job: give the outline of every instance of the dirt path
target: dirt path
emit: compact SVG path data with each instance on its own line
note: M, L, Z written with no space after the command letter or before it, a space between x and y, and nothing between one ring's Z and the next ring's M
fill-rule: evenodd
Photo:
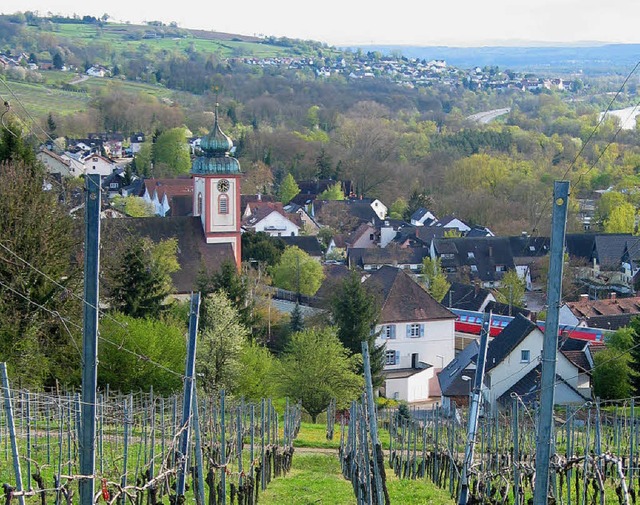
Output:
M85 81L89 79L89 76L85 75L79 75L79 76L75 78L71 81L68 83L73 85L78 84Z

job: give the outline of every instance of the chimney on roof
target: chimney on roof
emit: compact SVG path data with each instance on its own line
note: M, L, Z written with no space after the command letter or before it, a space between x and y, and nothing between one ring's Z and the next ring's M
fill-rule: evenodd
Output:
M614 291L613 290L610 294L610 300L615 301L616 299L616 292Z
M581 294L580 297L580 301L588 301L589 299L589 295L587 294Z
M257 201L261 201L261 193L258 192L257 195Z

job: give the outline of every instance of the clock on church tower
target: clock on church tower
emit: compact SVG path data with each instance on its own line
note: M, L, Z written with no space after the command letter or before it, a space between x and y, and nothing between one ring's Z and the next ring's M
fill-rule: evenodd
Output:
M239 161L230 155L233 144L230 138L221 131L218 121L218 108L216 104L215 121L210 133L200 139L200 148L203 152L193 162L191 172L193 176L194 198L193 215L200 217L207 243L230 244L238 267L240 267L241 259L240 243L241 231L240 192L240 179L241 175Z

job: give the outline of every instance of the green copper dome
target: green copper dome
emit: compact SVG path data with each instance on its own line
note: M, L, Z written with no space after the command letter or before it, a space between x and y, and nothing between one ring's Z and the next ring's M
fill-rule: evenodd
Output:
M192 164L192 174L236 174L240 173L240 166L238 160L228 154L233 146L232 140L220 129L218 121L218 104L216 104L215 115L215 121L213 127L208 134L200 139L200 148L203 152L203 156L197 157Z

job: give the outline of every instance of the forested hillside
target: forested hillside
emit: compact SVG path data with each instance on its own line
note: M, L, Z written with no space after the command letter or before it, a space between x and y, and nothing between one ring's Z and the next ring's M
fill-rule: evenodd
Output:
M491 87L490 83L518 77L496 67L473 70L447 67L445 77L408 82L384 70L422 64L397 55L392 58L378 53L342 52L319 43L269 38L262 39L189 31L159 23L143 26L115 25L104 19L39 18L30 13L0 17L0 48L5 55L26 55L20 68L4 67L0 96L10 102L10 112L43 142L41 128L53 137L82 136L94 131L143 132L152 140L170 128L185 125L194 136L204 134L212 124L214 104L220 102L222 128L233 137L245 176L243 192L274 192L289 172L297 179L336 178L353 180L358 195L379 198L401 214L412 195L422 195L439 215L453 213L468 222L489 226L495 233L518 233L538 226L543 232L547 220L540 205L555 179L566 177L572 180L573 197L613 186L620 190L636 187L640 165L640 140L637 129L621 131L613 118L599 122L599 113L607 108L617 109L636 103L636 77L616 96L625 75L596 79L565 77L571 86ZM473 113L508 107L511 111L486 125L467 119ZM81 81L76 75L97 64L107 70L106 77L90 77ZM149 159L140 158L135 165L142 174L149 168ZM636 206L635 192L626 191L624 198ZM33 125L29 115L35 116L40 126Z

